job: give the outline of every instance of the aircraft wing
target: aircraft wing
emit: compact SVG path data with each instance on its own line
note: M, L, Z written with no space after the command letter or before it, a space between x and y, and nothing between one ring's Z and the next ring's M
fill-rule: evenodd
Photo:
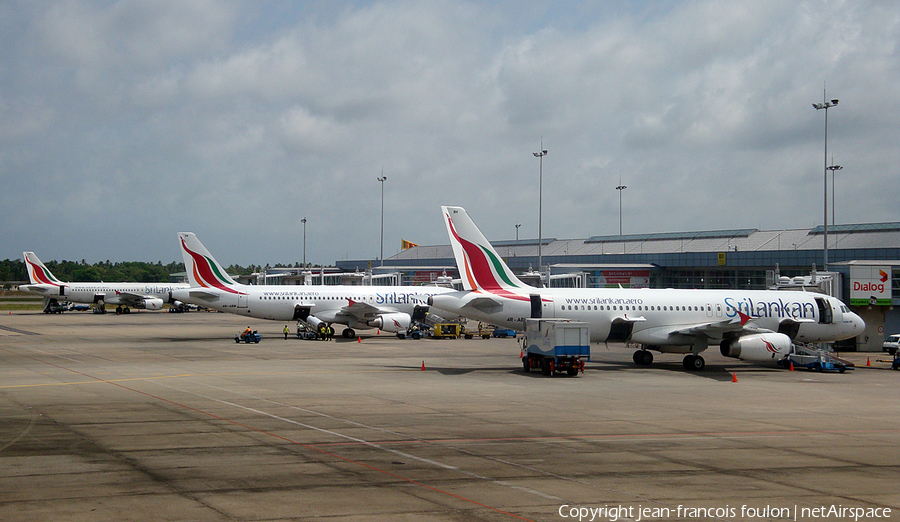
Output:
M394 312L397 310L382 308L362 302L355 301L348 299L349 303L341 308L337 314L347 316L352 316L364 322L366 320L381 314Z
M674 334L687 335L691 336L702 335L712 338L721 338L725 333L740 332L747 329L763 331L751 324L748 328L746 321L740 321L737 319L732 320L702 323L693 325L683 326L673 331ZM765 331L771 331L767 329Z
M710 338L721 338L727 333L732 333L738 336L761 333L770 333L774 330L760 327L753 322L752 318L741 313L739 316L731 320L703 323L682 327L672 332L676 334L693 336L704 335ZM816 321L809 319L802 319L786 318L781 321L780 325L798 325L802 323L811 323Z
M152 298L152 296L144 296L129 292L124 292L116 291L115 294L118 298L119 303L124 305L133 306L147 298Z

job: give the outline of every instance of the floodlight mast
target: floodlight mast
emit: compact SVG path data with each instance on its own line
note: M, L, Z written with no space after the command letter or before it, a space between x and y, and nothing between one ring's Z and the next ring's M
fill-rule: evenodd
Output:
M614 188L619 192L619 233L620 237L623 241L623 254L626 253L626 248L624 240L622 237L623 232L622 229L622 193L628 186L623 185L621 181L621 177L620 175L619 186Z
M839 99L828 100L824 88L823 91L823 103L812 103L813 107L817 110L825 110L824 154L824 210L823 241L824 245L823 252L824 256L823 263L823 270L828 272L828 205L827 190L828 186L827 182L828 164L828 143L827 139L828 131L828 109L838 105Z
M541 142L541 151L532 154L540 159L539 190L539 241L538 250L539 264L538 271L541 276L541 286L543 286L542 265L542 161L544 156L547 155L548 151L542 147L542 139Z
M384 236L384 182L388 179L383 173L383 168L382 171L382 176L376 178L381 184L381 236L380 241L381 245L380 258L380 266L383 266L384 258L383 252Z

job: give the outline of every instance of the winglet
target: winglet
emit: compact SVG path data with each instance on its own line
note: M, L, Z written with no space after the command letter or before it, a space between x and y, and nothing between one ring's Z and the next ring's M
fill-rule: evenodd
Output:
M59 286L65 284L58 280L33 252L23 252L23 255L31 284L46 284Z
M743 326L752 318L748 315L743 313L738 310L737 312L740 318L741 325Z

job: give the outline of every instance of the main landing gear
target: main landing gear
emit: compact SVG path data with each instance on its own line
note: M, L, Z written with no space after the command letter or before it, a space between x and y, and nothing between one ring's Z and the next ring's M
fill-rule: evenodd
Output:
M649 350L641 349L634 352L633 356L633 360L637 365L644 366L648 366L652 364L653 360L653 354Z
M686 369L693 371L702 371L705 367L705 360L699 355L688 354L684 357L683 364ZM634 363L640 366L650 366L653 361L653 353L650 351L645 349L641 349L634 352L633 357Z
M705 361L702 356L697 355L689 354L684 357L683 362L684 367L689 370L694 371L702 371L705 367Z

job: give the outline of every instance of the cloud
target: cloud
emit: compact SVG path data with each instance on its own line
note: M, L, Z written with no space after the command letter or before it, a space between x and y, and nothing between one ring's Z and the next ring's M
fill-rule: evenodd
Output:
M547 6L538 3L378 2L258 3L100 2L68 0L37 6L23 2L0 9L0 57L0 172L8 188L0 197L5 222L13 225L0 259L34 249L42 258L171 260L179 258L175 232L194 230L223 263L262 264L300 260L301 217L307 217L307 259L320 263L376 257L380 249L381 173L384 168L385 254L397 252L401 237L423 245L447 243L438 212L439 204L465 205L491 239L507 238L537 235L538 193L542 196L544 236L579 237L618 232L618 183L623 182L624 232L816 226L821 219L824 115L812 109L827 81L828 96L842 100L829 116L829 150L844 167L837 181L839 222L899 221L894 168L900 158L897 136L899 7L890 2L756 3L737 6L708 1ZM547 148L540 191L535 150Z

